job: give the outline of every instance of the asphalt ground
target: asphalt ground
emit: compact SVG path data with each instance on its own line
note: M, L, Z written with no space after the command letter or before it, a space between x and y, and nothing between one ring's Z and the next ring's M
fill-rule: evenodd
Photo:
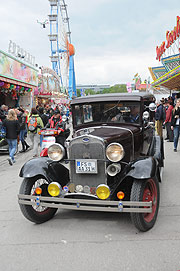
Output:
M65 271L74 270L101 270L116 270L149 271L153 270L158 271L176 271L180 270L180 163L180 145L177 153L173 153L173 143L165 142L165 165L163 173L163 180L160 186L161 199L158 217L155 226L149 231L145 233L139 232L132 224L128 213L121 214L63 210L59 210L53 219L45 223L38 225L33 224L24 218L20 211L17 199L17 196L22 179L18 175L21 168L24 162L32 158L32 151L16 155L17 162L11 167L7 161L7 155L0 156L0 182L1 186L0 195L0 270L5 271L38 270L61 270Z

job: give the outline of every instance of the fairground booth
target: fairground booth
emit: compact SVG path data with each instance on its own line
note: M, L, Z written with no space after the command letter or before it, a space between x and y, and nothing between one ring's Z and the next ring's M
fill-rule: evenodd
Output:
M161 45L156 47L156 58L161 64L160 66L156 67L150 67L149 70L154 81L152 82L151 86L157 89L165 89L169 91L169 95L175 96L174 95L176 94L179 98L180 96L180 41L180 18L178 15L177 17L177 21L176 25L173 30L169 31L166 32L166 41L163 41Z
M38 105L42 106L47 104L50 103L56 105L62 103L66 103L67 101L67 94L65 90L60 87L60 79L58 75L57 75L55 71L47 67L41 67L41 74L38 75L38 87L35 88L34 95L35 104Z
M15 107L22 106L27 109L29 109L32 107L34 90L38 84L38 71L33 67L27 64L26 64L12 56L0 50L0 105L4 104L10 107Z

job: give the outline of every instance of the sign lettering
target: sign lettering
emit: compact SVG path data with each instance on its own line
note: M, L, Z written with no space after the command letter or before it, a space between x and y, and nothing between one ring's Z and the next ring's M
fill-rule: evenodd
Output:
M179 39L180 33L180 16L177 16L177 24L171 32L169 31L166 32L166 44L164 40L161 45L156 47L156 59L160 61L161 59L161 57L166 50L168 48L175 42L178 37ZM179 51L180 53L180 49L179 47Z
M29 53L28 53L22 48L18 45L16 45L16 43L11 40L10 39L8 50L8 52L18 58L23 58L21 59L34 66L35 66L35 57L33 56Z

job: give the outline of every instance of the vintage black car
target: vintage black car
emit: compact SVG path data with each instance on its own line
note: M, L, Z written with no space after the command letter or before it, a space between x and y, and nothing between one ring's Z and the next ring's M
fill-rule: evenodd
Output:
M41 223L51 219L59 208L78 210L113 212L130 212L133 224L141 231L146 231L152 228L155 223L158 213L160 193L159 190L159 182L161 182L161 172L164 157L162 140L157 136L155 136L153 123L155 106L155 99L153 95L146 93L123 94L117 93L82 97L73 99L71 103L72 109L73 131L73 137L68 144L68 159L63 159L65 151L61 145L57 144L51 145L48 150L48 158L39 158L28 161L22 168L19 176L24 178L20 188L18 199L22 213L26 218L35 223Z

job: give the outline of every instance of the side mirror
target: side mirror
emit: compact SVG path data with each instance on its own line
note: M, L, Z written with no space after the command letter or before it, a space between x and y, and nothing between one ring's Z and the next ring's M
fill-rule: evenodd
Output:
M156 104L154 103L150 103L149 106L149 110L154 112L156 109Z
M143 113L143 120L148 121L149 117L149 113L150 112L146 111L144 112Z

